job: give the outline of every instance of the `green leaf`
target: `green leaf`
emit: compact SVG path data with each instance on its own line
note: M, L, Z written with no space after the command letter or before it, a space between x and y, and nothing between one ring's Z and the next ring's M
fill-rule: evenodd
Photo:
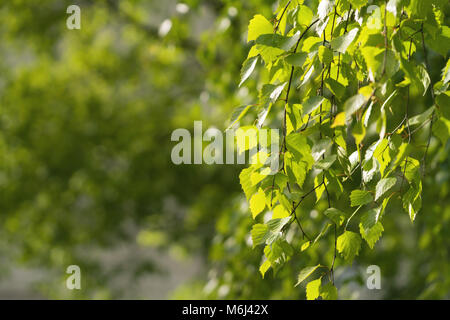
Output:
M251 196L257 191L257 188L252 184L251 177L252 172L253 174L254 168L250 167L242 170L239 176L240 180L240 183L248 201L249 201Z
M284 188L285 188L288 181L288 177L284 174L280 172L278 172L275 176L275 184L282 192Z
M267 65L269 64L278 58L282 54L291 49L297 42L300 36L299 31L292 37L283 36L279 34L263 34L259 36L256 40L256 47L261 56Z
M327 88L339 99L340 99L344 96L346 88L340 83L337 81L331 78L327 78L325 82ZM345 112L344 114L344 122L345 120Z
M297 286L303 282L305 280L316 270L321 266L320 264L315 266L309 267L307 267L301 270L298 276L298 279L296 284L294 285ZM307 243L309 243L308 241Z
M264 16L260 15L255 15L253 19L251 20L249 24L248 31L247 42L254 40L256 40L260 35L273 33L274 29L273 26Z
M430 6L426 3L429 1L417 0L410 0L409 5L407 8L407 12L411 15L414 16L416 15L421 17L424 16L426 17L427 16L427 12Z
M254 194L250 200L250 209L252 213L253 219L255 219L264 209L266 205L265 201L265 197L264 193L260 192L259 192L255 194Z
M266 178L267 178L267 175L262 174L258 171L254 171L251 175L250 177L252 185L254 186L258 184L260 182Z
M267 258L270 262L271 266L275 268L283 264L288 261L294 252L293 249L287 241L278 239L278 240L274 242L270 245L267 245L264 249L264 253Z
M323 173L321 173L314 178L314 185L316 197L316 201L317 203L320 199L322 195L325 190L325 185L327 182L325 178L325 184L322 184L319 188L319 186L322 182Z
M257 146L258 138L257 139L258 134L256 128L252 126L244 126L246 127L241 127L236 130L235 135L237 148L239 153L241 153L254 148Z
M423 95L425 95L429 86L430 86L431 80L425 67L421 65L417 66L419 80L421 81L423 88Z
M269 229L269 232L266 241L267 245L271 243L279 238L281 234L280 233L283 227L290 221L290 217L286 218L280 219L274 219L270 220L266 223Z
M357 206L364 205L373 201L373 197L372 194L367 191L359 190L353 190L350 195L351 205L352 207Z
M327 208L329 209L325 210L324 215L327 217L339 226L345 221L346 217L345 213L335 208Z
M314 160L311 154L311 149L309 145L305 136L300 133L290 133L286 138L286 144L289 151L294 155L297 160L307 163L307 168L308 170L313 166Z
M272 219L276 219L285 218L290 216L290 214L282 205L278 205L274 208L273 212Z
M325 285L320 287L319 292L320 290L320 296L325 300L336 300L338 299L338 295L337 288L330 282Z
M349 231L345 231L342 235L338 237L337 242L337 249L347 262L351 262L354 258L359 252L361 245L361 237L357 234L353 232Z
M317 13L319 17L321 20L325 20L326 17L331 10L333 4L331 0L321 0L317 9Z
M361 48L361 52L363 56L369 70L372 82L373 80L374 82L374 77L376 77L378 73L381 69L384 59L384 49L377 47L370 46L366 46Z
M303 103L303 114L308 114L312 112L316 109L322 104L325 99L324 97L320 96L312 96L314 97L310 97L307 101Z
M256 127L261 128L267 116L270 111L272 106L278 99L287 83L288 82L283 83L278 85L266 84L261 89L259 96L259 104L263 107L258 115Z
M376 188L375 201L377 201L379 199L396 184L397 179L395 178L386 178L382 179L377 183Z
M331 128L334 128L340 126L344 126L346 122L346 117L345 112L341 112L337 114L334 120L332 126L331 124Z
M358 32L358 28L354 28L347 33L339 37L335 38L331 40L331 48L341 53L345 54L348 47L351 43L352 43L356 36Z
M321 278L319 278L319 279L311 281L306 286L306 292L307 300L314 300L318 298L320 294Z
M346 101L344 105L345 115L346 113L347 118L349 118L359 109L366 103L366 99L364 95L362 94L358 94L353 96Z
M413 222L418 212L421 208L422 204L421 193L422 189L421 184L419 186L411 185L411 186L408 190L403 196L402 201L403 199L403 207L405 210L409 215L411 222Z
M257 245L265 243L269 235L269 228L267 225L263 224L254 224L252 228L251 233L253 245L253 247L256 247Z
M441 140L442 144L445 146L450 136L450 121L446 119L442 116L441 118L434 122L433 125L432 130L434 135Z
M313 12L311 10L308 6L302 5L299 8L297 15L297 22L302 26L307 26L311 23L314 16Z
M314 164L314 167L318 169L327 170L331 167L332 164L336 161L337 157L337 155L330 155L320 160Z
M308 169L308 163L307 163L303 161L299 161L289 152L288 151L285 155L285 160L287 172L289 177L294 180L301 187L303 184L305 180Z
M364 138L366 133L366 129L364 126L362 121L358 121L354 126L352 130L352 134L355 139L355 143L358 147L360 145Z
M419 90L423 91L423 95L425 95L431 80L425 68L421 65L415 65L411 62L401 58L401 64L402 68L405 72L406 78L416 86Z
M249 78L255 68L258 61L258 56L256 56L248 59L244 62L241 71L241 80L239 84L239 87Z
M435 107L431 107L424 112L420 114L410 118L408 122L409 126L419 125L421 124L429 118L433 112Z
M372 250L374 246L381 236L384 229L381 223L382 222L378 222L375 224L370 228L364 228L363 223L359 223L360 233L362 237L367 243Z
M263 264L260 266L259 270L262 276L263 279L265 275L265 274L271 266L271 264L269 260L265 260Z
M447 56L449 51L450 51L450 27L446 26L442 26L441 31L439 34L437 34L435 38L431 37L426 37L425 40L426 44L432 48L435 51L441 55L445 57Z
M391 77L396 74L399 69L400 65L400 63L397 58L395 54L392 50L386 50L386 66L385 71L386 77L390 78ZM381 54L384 60L384 52L382 53Z
M368 3L366 0L349 0L353 7L353 8L357 9L361 9L360 8Z
M275 47L260 45L256 45L256 48L259 53L264 61L266 65L271 65L271 63L280 57L285 51Z
M314 160L314 161L318 161L332 145L332 141L328 138L324 138L315 143L312 148L312 156Z
M287 85L287 81L283 83L278 85L269 84L265 84L262 88L259 96L259 100L260 104L274 103L276 102L283 91L284 87Z
M447 93L443 93L437 96L436 95L435 101L438 107L439 105L440 109L440 110L445 118L450 119L450 108L447 107L450 105L450 91L445 92Z
M300 36L300 35L299 31L293 36L291 37L283 36L279 34L263 34L259 36L256 40L256 44L261 45L268 47L271 47L283 50L284 51L289 51L297 42Z
M228 126L226 130L228 130L233 127L233 125L245 116L249 109L253 107L253 105L250 105L246 106L242 106L235 108L235 109L232 114L230 121L230 125Z
M405 170L404 171L405 176L408 181L412 183L415 183L416 186L419 186L421 183L421 178L419 168L420 170L420 163L418 160L411 157L408 157L408 161L407 161Z
M448 82L450 81L450 59L448 59L447 62L446 66L443 68L442 73L442 81L444 85Z
M380 172L382 176L384 176L385 170L389 164L391 160L390 154L389 151L389 146L388 148L389 143L388 139L384 138L378 142L373 154L374 158L379 162L380 166Z
M304 251L309 248L309 247L311 243L312 242L308 241L304 243L303 243L301 247L301 251Z
M375 209L368 210L370 211L365 212L361 215L360 224L363 228L364 230L368 230L374 226L378 221L379 211Z
M330 64L333 60L333 52L328 48L322 45L322 46L319 47L318 54L319 60L322 64L326 65Z
M285 61L289 64L293 66L300 67L302 67L304 64L308 55L306 52L297 52L299 53L295 53L291 54L285 58Z

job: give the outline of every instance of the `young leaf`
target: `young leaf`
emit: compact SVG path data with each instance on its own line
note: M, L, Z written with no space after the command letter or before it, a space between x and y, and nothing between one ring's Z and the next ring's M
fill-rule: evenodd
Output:
M357 234L353 232L349 231L345 231L342 235L338 237L337 242L337 249L347 262L351 262L354 258L359 252L361 245L361 237Z
M359 9L366 4L367 4L367 1L365 0L349 0L352 5L355 9Z
M297 16L297 22L302 26L308 26L311 22L314 16L314 15L310 8L304 5L301 5L299 8Z
M248 59L244 62L241 71L241 80L239 84L239 87L249 78L255 68L258 61L258 56L256 56Z
M403 206L405 210L409 215L411 221L412 223L415 219L417 213L420 209L422 205L421 192L421 185L418 187L411 185L411 186L408 190L403 196L402 201L403 199Z
M327 88L339 99L341 99L345 93L346 88L340 83L337 81L331 78L327 78L325 82Z
M309 170L312 167L314 160L311 154L311 149L309 145L305 136L300 133L290 133L286 138L286 143L289 151L298 159L307 163L308 165L307 169Z
M248 201L249 201L251 197L257 190L257 188L252 184L251 177L252 172L253 174L254 168L250 167L242 170L239 176L240 182L240 183Z
M326 65L330 64L333 60L333 52L328 48L324 46L320 46L318 52L319 61L323 64Z
M267 225L263 224L254 224L252 228L251 233L253 245L253 247L255 247L260 244L262 244L266 241L269 234L269 228Z
M366 212L361 215L361 221L360 225L364 230L368 230L374 226L377 222L378 221L379 211L375 209L372 209Z
M308 241L304 243L303 243L301 247L301 251L304 251L309 248L309 247L311 243L312 242Z
M364 105L366 101L366 99L363 94L357 94L352 97L345 102L344 107L345 114L347 115L347 118L351 117L354 113Z
M355 143L358 147L360 145L364 138L366 133L366 129L364 126L362 121L358 121L353 128L352 133L352 134L355 139Z
M382 179L377 183L376 188L375 201L377 201L379 199L396 184L397 179L395 178L386 178Z
M269 260L265 260L263 264L260 266L259 270L262 276L263 279L264 277L266 272L267 272L271 265Z
M272 219L276 219L285 218L290 216L290 214L282 205L278 205L274 208L273 212Z
M300 32L297 32L294 36L290 37L284 36L277 34L271 33L273 34L263 34L259 36L256 40L256 44L261 45L268 47L272 47L283 50L284 51L289 51L297 42L300 36Z
M298 278L297 282L295 286L297 286L300 284L312 274L316 269L320 267L320 264L315 266L309 267L307 267L301 270L298 276Z
M429 118L433 112L435 108L434 106L432 107L431 107L424 112L418 115L412 117L408 120L408 124L409 126L413 126L418 124L422 124L425 120Z
M306 286L306 292L307 300L314 300L318 298L320 294L321 278L319 278L319 279L311 281Z
M354 28L347 33L339 37L335 38L331 40L331 48L343 54L345 53L349 45L352 43L356 36L358 32L358 28Z
M334 128L340 126L344 126L346 121L346 116L345 112L341 112L337 114L334 120L332 126L331 124L331 128Z
M247 42L254 40L256 40L260 35L273 33L273 26L264 16L260 15L255 15L253 19L251 20L249 24L248 31Z
M383 226L382 226L381 222L378 222L369 228L364 228L363 223L359 223L360 233L362 237L367 243L372 250L374 246L381 236L381 235L384 230Z
M254 106L252 105L248 105L246 106L241 106L236 108L233 112L230 120L230 124L227 128L226 130L228 130L233 127L233 125L237 122L243 117L244 117L248 110Z
M259 192L255 194L254 194L250 200L250 209L252 213L253 219L255 219L264 209L266 205L265 201L265 197L264 193L260 192Z
M441 117L441 118L434 122L433 125L432 130L434 135L439 138L444 146L445 146L450 136L450 121L443 117Z
M292 66L301 67L303 66L305 62L307 57L307 53L303 52L299 52L291 54L285 58L285 61Z
M352 207L357 206L364 205L373 201L373 196L368 191L358 190L353 190L350 195L351 205Z
M324 170L328 170L335 161L336 161L337 157L336 155L330 155L320 160L314 164L314 168L315 167L318 169Z
M337 288L330 282L325 285L320 287L319 292L320 290L320 296L325 300L337 300L338 296Z
M335 208L327 208L329 209L325 210L324 215L327 217L339 226L345 221L346 215L341 211Z
M303 114L308 114L312 112L316 109L322 104L325 99L326 98L324 98L320 96L314 96L310 98L305 102L303 104Z

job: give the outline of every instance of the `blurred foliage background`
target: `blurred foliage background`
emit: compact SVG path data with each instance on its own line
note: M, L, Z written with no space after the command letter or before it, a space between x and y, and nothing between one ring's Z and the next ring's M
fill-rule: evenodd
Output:
M3 298L10 298L22 279L12 281L14 272L25 270L31 274L26 291L39 298L114 298L291 299L304 297L304 288L294 288L296 273L312 259L328 254L320 247L297 256L275 276L271 272L263 280L258 271L262 248L252 249L250 241L251 218L239 184L238 174L242 167L229 165L173 165L170 159L172 131L177 128L192 129L194 120L202 120L204 129L213 126L223 130L234 107L256 101L257 81L249 80L248 88L238 88L241 64L247 55L246 32L248 22L257 12L271 18L277 2L272 0L192 0L178 1L100 0L93 1L29 0L11 0L0 4L0 282L9 284L9 289L0 290ZM438 149L439 142L433 138L428 158L429 172L425 179L423 207L413 226L399 204L387 214L383 238L373 251L366 247L352 267L341 272L338 265L336 277L341 298L450 298L450 226L448 145ZM78 264L82 271L82 290L67 291L65 284L67 265ZM382 290L372 291L365 288L366 268L374 263L382 269ZM81 7L81 30L68 30L66 7L75 3ZM443 61L431 51L432 83L439 79ZM425 110L430 104L426 97L415 97L414 113ZM313 202L305 202L302 212L314 219ZM169 280L170 273L189 275Z

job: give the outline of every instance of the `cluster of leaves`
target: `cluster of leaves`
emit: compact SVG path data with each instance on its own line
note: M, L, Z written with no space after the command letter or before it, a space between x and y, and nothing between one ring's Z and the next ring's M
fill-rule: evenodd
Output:
M242 170L240 181L256 223L252 226L251 234L253 246L264 245L265 259L259 269L263 277L271 267L276 274L297 251L304 252L326 237L332 237L332 261L315 263L299 272L297 285L307 280L306 293L308 299L337 299L337 290L334 284L334 267L340 255L345 263L351 263L360 251L364 240L370 248L374 247L384 231L383 217L390 202L399 201L412 222L422 207L422 180L426 172L426 159L432 135L436 136L444 148L450 134L449 94L450 62L445 62L449 51L450 30L445 21L446 1L436 0L429 1L407 0L373 1L370 8L366 1L354 0L324 0L305 3L301 0L279 1L274 20L269 20L262 15L255 15L249 24L247 40L253 44L242 67L240 86L255 74L261 83L257 105L239 107L233 114L231 123L256 115L254 125L245 127L257 130L276 123L282 130L279 143L280 170L272 175L261 174L263 168L269 164L260 162ZM302 225L305 219L299 213L303 201L314 194L317 203L325 201L326 207L317 206L323 218L321 227L309 232ZM429 49L443 57L439 80L432 83L428 61ZM425 112L414 114L411 99L412 95L429 96L430 104ZM289 241L288 232L298 226L303 241L298 249ZM256 147L256 143L250 142L242 146L241 151ZM268 150L258 150L262 154Z

